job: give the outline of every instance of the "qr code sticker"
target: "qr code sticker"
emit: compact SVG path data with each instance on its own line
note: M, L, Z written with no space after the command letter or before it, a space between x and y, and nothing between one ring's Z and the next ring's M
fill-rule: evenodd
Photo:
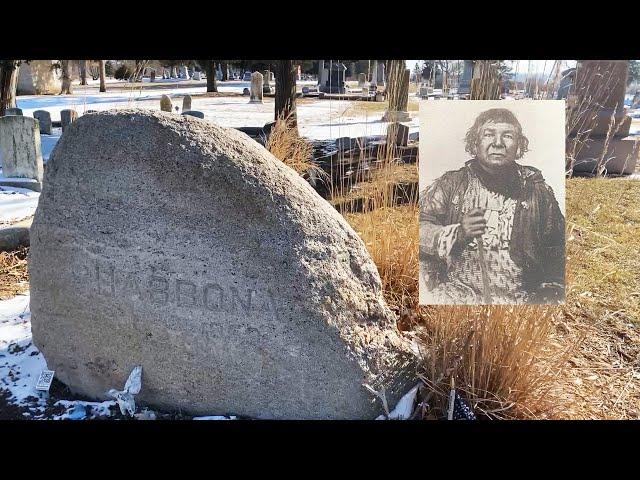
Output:
M36 386L36 390L43 391L48 391L52 383L54 376L54 371L48 370L43 370L40 374Z

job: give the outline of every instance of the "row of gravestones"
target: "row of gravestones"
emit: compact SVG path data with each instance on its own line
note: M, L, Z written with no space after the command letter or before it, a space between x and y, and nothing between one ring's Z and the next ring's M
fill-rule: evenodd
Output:
M192 97L189 95L185 95L183 99L182 111L182 115L187 115L192 116L198 118L204 119L204 113L196 110L192 110ZM163 94L160 100L160 110L166 112L171 113L173 110L173 105L171 100L168 95ZM178 108L176 105L176 111Z
M42 187L44 164L41 149L41 134L51 135L53 124L50 113L45 110L36 110L31 117L24 116L22 110L18 108L7 109L5 117L0 117L0 164L2 168L2 176L0 180L0 185L28 188L39 192ZM78 118L78 113L72 109L61 110L61 125L63 133L68 126ZM95 110L87 110L86 114L96 112Z
M45 110L35 110L32 117L37 120L39 125L39 132L42 134L51 135L52 133L53 124L50 113ZM77 119L78 115L76 111L72 109L66 109L61 111L61 125L63 132L68 125ZM5 116L23 116L23 111L19 108L10 108L6 110ZM86 114L96 112L95 110L87 110Z

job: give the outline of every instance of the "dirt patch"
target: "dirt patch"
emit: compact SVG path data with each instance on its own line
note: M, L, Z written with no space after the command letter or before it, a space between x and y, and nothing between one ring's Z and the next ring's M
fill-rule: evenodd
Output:
M12 252L0 252L0 300L6 300L29 290L27 263L27 258L29 247Z

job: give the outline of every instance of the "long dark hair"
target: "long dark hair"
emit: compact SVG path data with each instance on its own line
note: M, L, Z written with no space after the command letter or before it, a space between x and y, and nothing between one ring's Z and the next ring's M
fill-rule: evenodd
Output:
M516 127L518 138L518 149L516 159L520 159L528 150L528 146L529 142L527 137L523 134L521 124L515 116L510 110L503 108L494 108L482 112L476 119L472 127L467 132L465 138L465 151L475 157L477 152L476 147L479 138L480 130L484 124L488 122L497 123L509 123Z

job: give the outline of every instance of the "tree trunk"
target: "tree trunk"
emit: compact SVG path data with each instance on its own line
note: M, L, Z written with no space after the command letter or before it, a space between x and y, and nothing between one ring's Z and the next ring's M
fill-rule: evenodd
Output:
M471 100L496 100L500 99L500 75L497 66L497 61L493 60L482 60L475 63L472 77L470 97Z
M228 63L222 63L222 81L227 81L228 79Z
M205 71L207 79L207 92L217 92L216 71L215 67L216 63L212 60L208 60L205 66Z
M105 66L105 60L99 60L99 70L100 86L99 91L102 92L106 92L106 88L105 79L106 75Z
M275 79L276 83L275 104L275 118L276 122L280 118L287 119L291 122L291 126L297 130L296 97L296 69L292 60L280 60L275 62Z
M80 83L82 85L87 85L87 60L79 60Z
M72 94L71 78L70 73L70 60L61 60L62 80L62 88L60 94Z
M15 60L2 60L0 63L0 116L4 116L7 108L16 108L16 93L18 70L19 61Z
M389 104L388 110L394 112L406 112L408 103L408 85L406 81L406 64L405 60L389 60L387 63L388 67L387 74L387 89Z

